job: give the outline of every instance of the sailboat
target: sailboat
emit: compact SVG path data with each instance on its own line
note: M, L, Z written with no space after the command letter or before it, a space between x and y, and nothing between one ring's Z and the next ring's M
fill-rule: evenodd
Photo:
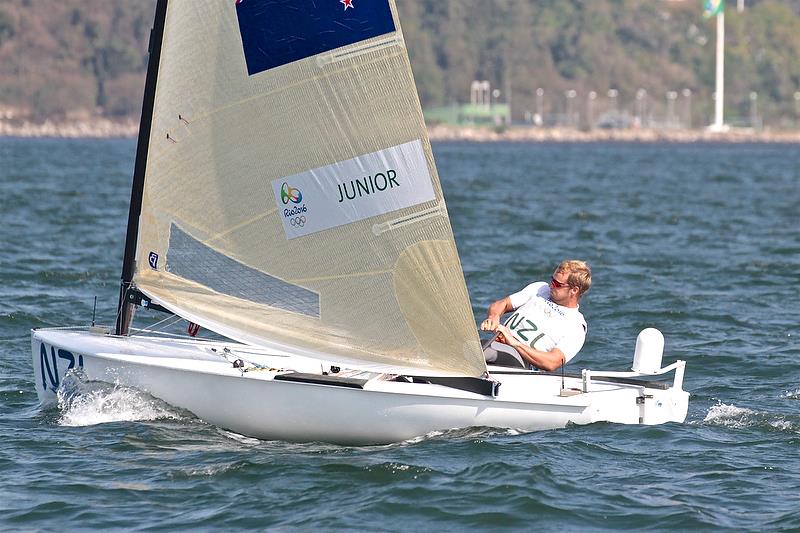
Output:
M32 329L32 358L37 392L42 402L52 402L67 374L140 389L211 423L241 434L264 439L361 444L393 443L439 431L477 426L532 431L603 421L630 424L682 422L687 414L689 394L682 390L685 361L662 367L663 339L655 329L640 334L631 372L546 373L517 366L486 365L394 2L390 0L157 0L140 128L116 322L114 326ZM152 330L131 328L137 307L167 312L216 334L211 338L165 335ZM674 371L672 383L656 379Z

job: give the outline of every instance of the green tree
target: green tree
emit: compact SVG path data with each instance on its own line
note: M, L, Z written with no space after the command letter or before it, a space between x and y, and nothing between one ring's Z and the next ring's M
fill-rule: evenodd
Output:
M9 39L13 37L15 33L15 25L13 20L9 14L5 10L0 10L0 46L2 46L4 41Z

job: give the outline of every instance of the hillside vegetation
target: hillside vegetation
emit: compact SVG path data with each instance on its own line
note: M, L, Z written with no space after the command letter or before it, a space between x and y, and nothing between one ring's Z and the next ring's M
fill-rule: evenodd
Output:
M17 108L20 112L38 117L81 116L96 114L111 116L125 116L138 113L141 103L147 57L147 46L155 5L154 1L126 0L0 0L0 106Z
M487 80L500 91L500 101L510 99L515 120L536 108L536 88L543 88L545 96L540 103L548 113L563 113L567 106L566 91L574 90L578 102L584 102L590 91L597 92L597 106L609 105L608 90L618 90L614 106L634 112L636 92L644 88L651 113L663 113L669 91L690 95L697 123L710 116L714 78L715 21L702 19L700 1L576 0L397 0L421 99L426 106L469 101L472 80ZM0 109L36 118L127 117L139 113L147 58L147 46L155 0L0 0ZM726 13L726 116L747 117L756 110L771 125L794 125L800 107L800 21L800 1L747 1L745 13L735 11L736 0L730 0Z

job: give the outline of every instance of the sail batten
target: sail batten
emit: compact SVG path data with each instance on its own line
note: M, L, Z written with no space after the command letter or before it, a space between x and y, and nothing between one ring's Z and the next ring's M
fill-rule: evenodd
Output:
M462 271L393 2L378 0L339 12L318 1L250 0L240 3L211 0L171 0L167 12L154 108L134 280L138 287L174 312L232 338L264 346L278 346L329 360L361 362L362 367L415 368L442 375L481 375L485 369ZM296 30L272 27L269 18L249 18L260 3L272 9L285 3L341 19L359 30L352 35L329 36L330 21L301 20ZM283 35L288 31L315 42L296 48L276 45L270 57L260 57L250 41L255 37ZM374 11L358 12L366 4Z

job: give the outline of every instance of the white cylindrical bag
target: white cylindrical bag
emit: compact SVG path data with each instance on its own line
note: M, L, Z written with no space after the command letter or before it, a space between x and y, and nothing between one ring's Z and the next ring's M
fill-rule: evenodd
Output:
M660 370L664 347L664 338L662 333L658 330L654 328L646 328L639 333L636 342L632 368L633 372L646 373L654 373Z

